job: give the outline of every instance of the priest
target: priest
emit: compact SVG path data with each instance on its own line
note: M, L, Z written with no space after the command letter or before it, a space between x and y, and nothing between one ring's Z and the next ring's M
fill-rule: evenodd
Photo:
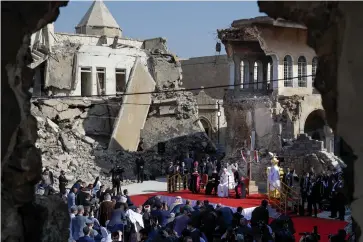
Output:
M272 161L271 159L272 166L269 171L268 177L269 185L269 192L271 197L275 198L279 198L280 194L280 192L279 192L281 188L280 181L280 169L278 165L279 160L275 157L277 156L273 156Z
M227 168L224 168L220 177L220 182L218 186L218 197L228 197L229 185L230 182L233 182L228 180L231 179L229 172L228 173Z

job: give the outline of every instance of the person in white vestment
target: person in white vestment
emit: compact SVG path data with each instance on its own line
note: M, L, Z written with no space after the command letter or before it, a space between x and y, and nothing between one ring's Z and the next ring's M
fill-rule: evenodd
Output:
M229 185L230 173L226 170L228 169L224 168L222 173L220 177L220 182L218 186L217 193L218 191L218 197L228 197Z
M277 198L279 197L279 191L281 190L280 177L280 169L278 165L278 159L274 156L271 161L272 165L270 169L268 177L269 181L269 188L270 196Z

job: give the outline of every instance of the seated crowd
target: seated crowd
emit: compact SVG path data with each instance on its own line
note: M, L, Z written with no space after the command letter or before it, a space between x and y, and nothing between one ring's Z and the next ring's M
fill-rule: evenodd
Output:
M186 241L190 242L227 241L257 241L295 241L293 224L288 217L269 223L268 201L264 200L252 213L250 222L243 215L243 207L238 207L235 213L230 208L219 205L215 207L206 200L196 202L194 207L188 199L183 203L182 197L176 197L176 201L168 206L166 202L162 201L160 196L152 197L142 206L138 207L134 206L126 190L115 196L110 195L114 192L101 186L99 191L95 192L87 187L79 181L68 195L68 205L71 216L70 235L70 241L85 242L98 241L102 242L121 241L131 242ZM330 241L346 241L336 234ZM311 235L304 241L316 241Z

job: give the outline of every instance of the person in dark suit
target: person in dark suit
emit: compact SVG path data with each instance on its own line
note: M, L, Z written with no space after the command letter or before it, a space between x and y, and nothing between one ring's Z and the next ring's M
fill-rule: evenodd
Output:
M342 175L339 175L338 177L338 181L335 187L334 188L335 192L336 208L339 214L339 220L344 221L345 217L345 207L346 201L344 193L344 183Z
M60 192L62 195L66 193L66 187L68 183L68 181L66 177L65 176L65 172L62 170L59 177L59 188Z
M137 178L137 180L138 183L143 183L144 177L144 168L145 162L143 158L143 156L142 158L141 156L137 158L136 161Z
M112 176L112 189L114 192L116 188L116 191L113 195L115 196L121 193L121 182L123 181L123 177L124 169L117 165L110 171L110 172Z
M242 176L241 175L237 169L233 168L232 170L234 175L234 181L236 185L235 188L236 198L245 198L246 196L246 189L245 184L242 180ZM239 188L241 191L241 193L239 193Z
M269 213L267 208L268 204L268 200L264 200L261 202L261 206L255 208L252 212L251 218L250 222L252 227L257 226L258 226L259 223L262 222L267 225L268 225L269 217Z
M301 200L300 209L300 213L303 213L305 209L305 204L307 201L307 193L309 189L310 181L310 179L309 172L306 172L300 179L300 190ZM305 214L299 214L302 216Z
M218 173L216 169L215 168L211 176L208 181L206 188L206 195L210 195L212 194L216 195L217 194L217 190L219 183L219 177Z
M319 200L320 194L319 187L320 189L319 185L314 177L313 177L311 178L310 179L307 193L308 211L308 216L312 216L312 208L314 208L314 216L317 217L317 207Z

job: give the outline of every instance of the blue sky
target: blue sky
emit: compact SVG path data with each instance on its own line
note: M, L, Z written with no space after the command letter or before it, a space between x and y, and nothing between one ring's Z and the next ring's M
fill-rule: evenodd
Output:
M139 39L144 39L158 37L164 37L167 39L168 47L172 52L183 58L187 58L201 56L215 55L215 46L217 39L217 35L216 30L229 27L233 20L244 18L249 18L264 15L258 11L257 1L237 2L194 2L190 1L184 2L167 2L113 1L105 1L106 5L122 29L124 37ZM61 14L55 23L55 31L62 32L74 33L74 28L79 22L90 6L92 2L86 1L70 1L67 7L60 9Z

